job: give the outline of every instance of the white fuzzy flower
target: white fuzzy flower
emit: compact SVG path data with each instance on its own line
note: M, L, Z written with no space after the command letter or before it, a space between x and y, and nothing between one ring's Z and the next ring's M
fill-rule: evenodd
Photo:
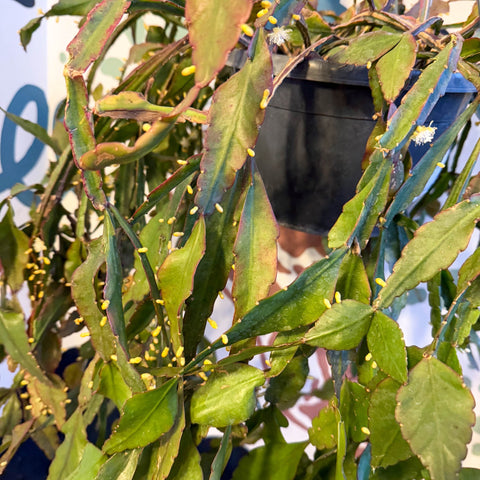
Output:
M43 252L43 251L47 250L47 247L45 245L45 244L41 238L37 237L36 237L34 241L32 246L34 251L37 253Z
M433 140L437 127L432 127L430 122L430 126L417 126L412 136L412 140L414 141L416 146L429 143Z
M289 40L290 34L290 30L283 26L281 27L274 27L272 31L272 33L268 34L268 38L270 42L271 43L276 45L279 46Z

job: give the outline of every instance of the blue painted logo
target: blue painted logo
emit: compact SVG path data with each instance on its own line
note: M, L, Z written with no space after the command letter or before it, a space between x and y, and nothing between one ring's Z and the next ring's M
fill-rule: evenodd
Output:
M13 0L16 1L22 5L29 8L34 7L35 3L35 0Z
M17 125L9 119L5 117L0 139L0 162L1 166L0 181L0 192L9 189L16 183L22 183L25 176L35 167L39 160L44 148L44 144L39 140L34 137L30 146L21 159L17 159L15 153L15 144L17 129ZM37 114L36 123L46 129L48 125L48 104L44 93L39 87L31 85L24 85L16 93L6 111L18 116L21 116L28 104L33 101L36 106ZM24 192L18 196L19 200L26 205L30 205L33 197L32 192Z

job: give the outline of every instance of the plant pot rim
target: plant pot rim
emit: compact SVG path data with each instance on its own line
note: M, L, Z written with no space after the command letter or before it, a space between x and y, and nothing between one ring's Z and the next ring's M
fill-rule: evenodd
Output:
M342 85L353 85L365 87L369 87L368 70L365 66L360 66L343 64L317 57L310 56L300 63L289 73L288 78L294 79L337 84ZM464 78L462 74L458 72L454 72L447 87L446 92L451 93L474 93L478 91L473 84ZM237 49L231 52L229 59L228 64L237 68L241 67L246 60L246 50ZM285 66L291 57L286 55L273 53L272 57L274 75L277 75ZM408 89L416 81L421 73L421 70L413 70L406 86Z

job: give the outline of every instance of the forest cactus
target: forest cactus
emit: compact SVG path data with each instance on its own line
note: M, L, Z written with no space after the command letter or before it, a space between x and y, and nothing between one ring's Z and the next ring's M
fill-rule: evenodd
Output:
M458 477L475 420L473 396L463 382L456 352L475 340L480 316L480 248L464 260L456 281L447 268L468 245L480 217L479 178L471 175L480 149L478 142L461 172L455 173L456 159L444 159L453 146L461 150L463 132L478 107L478 95L444 134L436 137L434 127L423 124L456 69L480 89L478 6L457 34L443 34L439 16L420 20L390 12L390 3L347 10L334 26L332 14L321 15L305 1L201 0L112 0L73 2L61 0L43 16L81 15L80 30L68 47L69 59L65 67L67 95L64 121L70 144L50 166L46 186L28 224L15 226L10 203L0 224L0 255L3 271L0 341L11 365L19 366L13 385L0 393L3 406L1 473L24 441L31 437L51 459L48 479L128 479L220 479L232 447L265 440L242 459L233 478L334 479L432 478L450 480ZM370 139L365 171L356 191L328 235L329 255L304 271L287 289L267 295L276 275L278 227L255 163L255 145L268 103L280 83L309 54L368 67L378 125ZM277 405L274 382L289 374L297 354L308 358L319 347L346 355L330 354L337 389L312 424L307 442L288 444L280 432L285 420ZM136 21L149 11L162 19L162 26L148 29L146 44L136 46L135 67L121 78L117 87L89 108L97 69L114 39L123 31L137 28ZM432 342L422 348L407 345L396 321L408 291L427 281L432 325ZM231 327L211 343L203 336L218 295L225 287L233 265L234 313ZM392 181L394 159L410 141L433 143L415 168ZM85 328L78 358L59 375L60 337ZM215 456L206 466L198 447L211 426L224 432ZM234 47L247 48L248 58L237 74L224 65ZM74 192L79 206L67 224L58 223L66 213L59 201L66 192ZM291 56L284 69L273 78L272 51L278 49ZM423 70L398 107L392 107L414 67ZM15 295L27 283L33 312L26 317ZM269 351L271 368L264 371L249 364L251 357ZM279 331L274 346L256 346L255 337ZM41 16L22 29L21 38L26 46ZM112 410L120 413L111 433L106 421ZM426 193L422 193L436 168L442 172ZM314 460L303 454L308 442L316 448ZM94 440L87 432L95 421L101 431ZM216 351L226 346L231 354L218 360ZM294 399L303 395L297 386L291 386ZM263 407L256 399L263 394L268 401ZM38 136L40 129L21 124ZM431 198L438 201L432 212Z

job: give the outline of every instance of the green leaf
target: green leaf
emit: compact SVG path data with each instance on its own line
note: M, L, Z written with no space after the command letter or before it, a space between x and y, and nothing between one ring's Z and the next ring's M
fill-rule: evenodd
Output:
M157 119L153 124L149 130L138 138L133 146L128 146L121 142L107 142L96 145L94 149L90 150L82 155L79 160L79 164L82 169L91 170L97 170L102 169L113 164L126 164L139 160L155 149L171 132L175 125L174 121L166 122Z
M414 452L428 469L433 480L450 480L455 478L467 453L467 444L471 439L472 427L475 422L475 416L473 410L475 402L471 393L465 386L461 377L437 359L430 357L419 362L410 373L408 384L400 388L397 397L396 418L401 427L402 434Z
M347 299L339 303L335 303L331 308L326 310L311 329L307 332L304 338L307 344L334 350L348 350L356 347L367 333L374 312L371 306L353 300Z
M312 419L312 425L308 432L310 442L319 450L332 449L337 445L338 435L338 424L341 420L339 410L335 405L331 404L328 407L322 408L316 417Z
M134 450L114 454L107 462L103 464L96 477L96 480L110 480L114 479L119 480L131 480L134 476L140 455L142 451L141 449L134 449Z
M63 426L62 431L65 435L65 439L57 449L55 457L50 466L47 480L62 480L75 470L80 463L87 443L86 433L81 410L77 409Z
M32 19L24 26L18 31L20 38L21 44L25 50L29 43L34 32L39 28L44 17L40 16Z
M160 387L146 392L137 394L126 401L123 412L119 422L118 428L104 445L103 449L105 453L110 454L128 449L143 447L155 441L163 434L169 431L173 425L177 414L177 379L171 379Z
M402 331L396 322L381 312L375 312L367 336L368 347L374 359L382 371L396 380L401 383L406 383L407 379L407 354Z
M57 384L54 386L44 383L36 378L32 378L29 382L27 389L31 398L37 399L37 404L33 404L32 413L34 417L41 417L41 412L45 407L45 406L49 408L54 418L56 426L60 430L63 426L66 419L65 402L67 399L67 395L64 390L65 384L58 379L57 380Z
M223 206L224 212L220 214L215 214L205 218L206 228L206 246L205 253L196 270L192 295L186 303L185 313L183 321L183 333L185 345L185 358L193 358L197 352L198 345L203 337L207 320L211 314L219 292L225 288L233 261L233 247L237 231L236 225L240 217L237 207L241 202L241 197L244 187L244 173L242 169L238 174L234 186L227 192Z
M335 480L346 480L343 463L347 452L347 441L346 430L345 426L344 421L340 421L337 425L337 439L338 446L336 456L335 476Z
M100 323L102 316L96 302L96 294L94 284L94 280L100 267L105 261L105 256L102 238L90 242L88 247L89 253L87 259L75 271L72 277L72 295L80 315L84 320L87 325L91 335L91 340L96 350L105 362L110 361L111 355L116 353L115 342L115 338L109 326L100 327Z
M2 438L11 434L16 425L20 424L22 421L23 414L21 405L19 399L16 395L11 395L5 403L2 411L2 415L0 418L0 434Z
M241 322L234 325L227 333L228 343L231 344L244 339L268 333L291 330L297 327L311 323L319 318L326 309L324 300L332 300L334 293L336 280L341 262L346 252L345 248L332 252L329 257L321 260L305 270L289 287L262 301L245 315ZM223 347L221 339L211 346L217 348Z
M98 393L112 400L120 411L123 407L124 403L132 396L132 392L125 382L115 362L109 362L103 366L100 372L100 383L98 389Z
M463 468L460 472L460 480L478 480L480 477L480 469L470 468Z
M279 375L284 370L296 353L299 347L295 344L300 340L309 328L305 326L304 326L288 331L278 333L275 338L273 345L275 346L293 343L294 345L290 347L278 349L274 349L271 354L270 359L271 366L269 371L265 372L267 377L273 377Z
M349 251L345 257L341 265L337 282L336 289L340 293L342 298L356 300L362 303L368 304L370 303L371 291L367 273L363 261L361 257Z
M457 36L440 52L433 63L426 67L416 82L403 99L400 106L390 119L387 130L379 141L380 147L390 150L400 148L417 124L422 126L438 99L444 92L452 74L455 70L462 43L461 38Z
M107 461L107 457L103 454L101 450L91 443L87 443L83 453L81 461L77 467L65 480L74 480L97 479L97 475L102 465Z
M285 410L294 406L300 396L300 392L304 385L309 372L308 363L308 358L304 355L300 353L295 356L287 365L283 371L277 376L270 379L269 385L265 393L265 400L272 404L277 405L280 410Z
M193 441L190 429L186 429L183 433L177 458L174 464L171 472L167 480L182 480L186 479L191 480L203 480L203 476L202 469L200 465L201 459L199 452Z
M353 39L347 47L341 50L332 57L335 62L359 65L365 65L369 62L373 62L378 58L385 54L398 44L402 38L402 35L379 30L374 32L365 33Z
M38 365L30 350L23 313L9 312L0 310L0 336L1 342L12 359L26 369L30 374L46 384L51 385L50 381L44 374Z
M388 102L392 102L397 98L409 77L416 60L417 43L411 33L407 32L402 35L400 40L394 48L380 58L375 66L384 97Z
M243 166L247 156L247 149L254 147L258 134L258 129L264 120L265 110L260 108L260 104L263 98L265 89L272 90L272 65L269 51L262 29L259 33L253 60L248 59L240 71L231 77L215 91L208 117L209 127L206 134L205 145L205 151L201 164L201 172L197 181L198 191L196 198L196 203L202 211L208 214L213 212L217 203L221 202L225 192L234 182L236 172ZM207 3L215 6L220 2L216 1Z
M103 238L106 261L106 275L104 291L103 290L104 300L109 302L105 312L112 330L120 345L126 352L128 350L123 310L122 295L123 276L122 269L114 224L108 209L104 219L104 227Z
M452 206L461 200L464 194L470 180L472 172L476 164L478 158L480 154L480 138L476 143L466 163L461 172L456 179L452 187L449 195L442 208L442 209L446 209Z
M239 423L249 418L255 409L255 388L262 385L265 379L262 371L245 364L234 364L216 371L211 374L206 384L201 386L192 396L190 413L192 422L220 428Z
M28 256L26 252L29 246L29 238L15 226L13 219L13 211L9 205L7 212L0 223L0 262L6 277L6 281L13 291L19 290L24 282L24 270L28 261Z
M384 469L382 468L377 468L371 478L373 480L401 480L424 479L427 472L417 457L411 457L410 459L398 463Z
M231 426L229 425L225 430L224 434L221 441L220 446L216 455L212 463L211 474L208 480L220 480L224 469L228 460L227 454L228 455L229 446L231 452Z
M412 171L410 175L397 193L385 215L385 226L387 227L397 214L405 210L417 196L421 194L427 183L431 178L434 171L437 166L437 162L441 161L452 145L460 131L478 107L478 103L474 101L466 109L440 138L429 149Z
M66 66L66 72L72 77L84 73L90 64L99 57L108 39L122 18L130 2L126 0L103 0L90 10L86 21L82 26L76 36L70 43L67 48L70 58Z
M400 426L395 419L396 397L400 384L391 378L387 378L378 384L372 394L368 411L369 419L370 441L372 448L372 466L376 468L380 467L384 468L410 458L413 454L408 444L402 436Z
M297 467L304 452L306 441L299 443L269 443L264 446L256 448L241 459L233 475L232 480L293 480L296 473Z
M235 269L232 290L232 296L235 302L235 319L241 318L261 300L267 296L271 285L274 283L276 277L277 257L277 250L276 241L279 234L278 227L259 172L255 170L252 176L252 182L247 193L238 230L237 238L234 246L235 262Z
M388 278L386 286L381 289L375 302L378 309L384 309L393 303L394 298L413 288L421 282L429 280L440 270L448 267L455 259L460 251L462 251L467 247L476 222L480 217L480 196L473 196L470 201L464 201L449 209L441 212L430 222L425 224L416 231L414 237L403 250L401 258L394 265L392 275Z
M209 83L225 64L228 54L235 47L241 32L241 25L248 20L252 6L252 0L238 0L234 2L226 2L222 0L210 0L206 2L202 0L190 0L186 2L185 17L188 25L189 41L193 48L192 59L193 63L196 67L195 76L195 81L198 87L204 87Z
M115 95L107 95L97 102L95 108L95 113L100 116L106 116L117 119L132 119L143 122L153 122L171 114L173 107L161 106L148 102L142 94L132 91L123 91ZM203 124L206 123L206 114L202 111L189 108L179 116L178 121L183 121L187 120L193 123Z
M87 113L87 98L88 96L85 84L81 76L71 78L67 76L65 78L67 90L67 100L65 112L65 126L68 133L74 159L78 167L78 161L83 154L94 148L96 143L93 131L93 127L90 116ZM82 176L84 183L85 192L95 207L101 209L106 202L105 194L102 189L102 178L99 172L82 171Z
M183 406L183 395L179 396L179 411L173 427L157 441L153 448L148 475L148 478L154 480L164 480L169 474L177 455L182 454L180 448L180 444L185 426L185 416Z
M0 110L4 113L6 117L20 127L25 131L33 135L43 143L48 146L52 148L57 155L61 155L62 151L56 140L49 135L46 130L37 123L32 122L19 116L13 114L7 111L0 107Z
M361 248L365 246L377 221L378 216L384 209L388 194L390 177L392 166L390 160L384 159L381 165L378 167L377 172L356 196L344 205L342 213L337 221L328 233L328 242L330 248L336 248L345 245L351 245L355 237L358 238Z
M340 401L340 411L343 422L349 438L356 442L366 441L367 435L363 428L368 426L368 407L370 402L369 393L366 388L358 383L345 379L341 388ZM339 441L339 449L340 447L340 439Z
M51 7L51 8L46 14L46 16L76 15L81 16L87 15L94 6L99 0L60 0Z
M165 303L165 307L170 321L172 329L179 337L181 330L178 320L181 308L184 302L192 293L195 271L205 251L205 222L202 215L196 223L187 241L183 247L170 253L165 260L158 273L159 285ZM174 344L175 351L180 345Z

